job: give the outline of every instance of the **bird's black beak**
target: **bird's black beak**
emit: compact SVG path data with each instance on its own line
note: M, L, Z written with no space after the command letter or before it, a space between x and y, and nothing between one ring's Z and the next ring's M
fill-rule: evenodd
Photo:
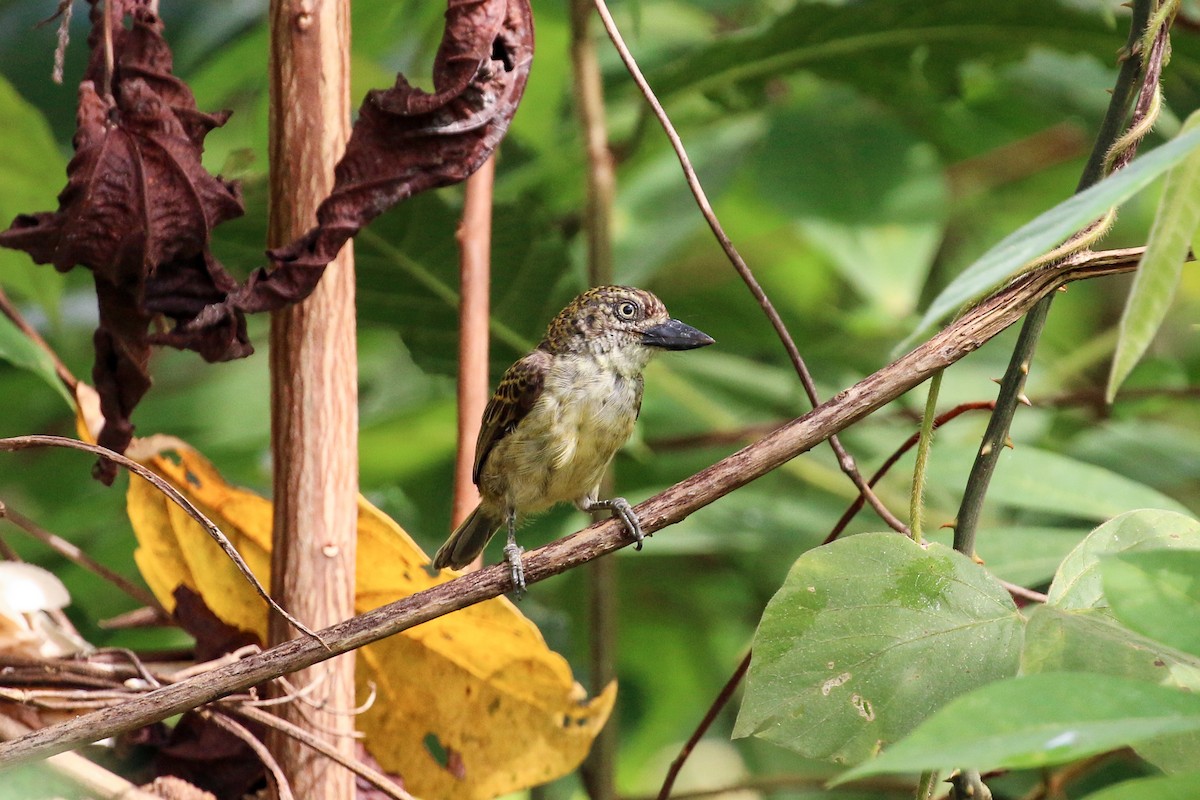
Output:
M655 326L642 332L642 343L648 346L656 347L668 350L689 350L713 344L715 340L707 334L676 319L671 319L666 322Z

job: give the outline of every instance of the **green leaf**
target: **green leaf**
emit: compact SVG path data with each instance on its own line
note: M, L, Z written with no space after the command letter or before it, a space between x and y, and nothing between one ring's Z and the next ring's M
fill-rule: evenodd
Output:
M1200 795L1200 772L1190 772L1184 774L1169 776L1158 776L1125 781L1087 795L1082 800L1193 800Z
M1048 592L1048 602L1061 608L1087 608L1107 605L1101 586L1100 560L1103 556L1125 552L1162 549L1181 550L1200 550L1200 523L1188 516L1170 511L1143 509L1122 514L1097 527L1063 561Z
M1111 617L1107 609L1086 609L1069 611L1043 605L1030 612L1021 659L1021 672L1027 674L1042 672L1090 672L1139 680L1200 693L1200 659L1130 630ZM1200 731L1159 737L1138 744L1136 748L1139 755L1165 771L1184 771L1192 768L1200 755Z
M1200 659L1128 629L1117 621L1104 609L1067 610L1042 604L1031 611L1027 622L1020 669L1023 674L1054 672L1089 672L1144 681L1173 688L1200 691Z
M903 740L884 751L882 755L840 776L838 782L879 774L928 770L1020 768L1031 768L1063 763L1167 734L1200 731L1200 696L1135 680L1085 673L1053 673L1017 677L992 683L948 703Z
M39 376L56 391L66 402L69 408L74 408L74 402L64 385L58 378L53 361L48 354L36 345L17 328L6 316L0 315L0 357Z
M1008 279L1018 274L1025 265L1058 245L1111 208L1127 200L1160 175L1190 155L1200 143L1200 129L1193 129L1137 159L1128 166L1086 190L1076 194L1043 213L1004 238L958 275L933 301L913 333L897 349L909 348L916 340L942 318L1000 286Z
M1200 617L1200 550L1153 550L1115 555L1101 560L1101 571L1105 596L1117 618L1134 630L1179 649L1200 656L1200 629L1196 626Z
M945 701L986 682L1015 674L1023 622L1007 592L973 561L937 543L924 548L893 532L855 535L804 553L793 566L783 586L768 605L755 638L745 697L734 731L736 737L755 735L810 756L851 764L867 757L881 744L897 740Z
M1106 401L1112 403L1121 385L1145 352L1162 324L1175 293L1190 246L1194 247L1200 233L1200 152L1194 152L1169 171L1145 252L1136 271L1119 326L1120 335L1113 360L1106 392ZM1184 125L1183 132L1200 129L1200 112L1194 112Z
M1184 513L1188 508L1156 490L1111 471L1070 457L1019 443L1012 451L1005 451L996 470L989 492L989 501L1014 508L1043 512L1099 522L1130 510L1141 508L1162 508ZM946 485L960 485L975 456L975 446L948 449L931 460L930 473Z
M763 28L717 40L707 48L694 49L685 57L650 74L650 82L663 98L680 91L715 93L802 69L885 96L914 85L925 91L940 90L948 95L961 89L959 67L964 62L976 59L996 63L1019 58L1036 44L1065 50L1092 52L1108 61L1124 36L1104 16L1047 0L1013 0L988 6L985 14L976 0L868 0L851 4L800 3Z

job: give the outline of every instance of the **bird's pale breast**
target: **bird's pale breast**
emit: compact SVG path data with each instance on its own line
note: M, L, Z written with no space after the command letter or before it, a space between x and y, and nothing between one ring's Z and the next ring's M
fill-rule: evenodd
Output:
M483 467L480 486L485 503L514 508L521 514L537 512L559 502L576 502L595 490L610 460L632 433L641 400L640 369L628 369L605 358L588 355L559 355L547 374L544 389L536 404L514 429L496 444Z

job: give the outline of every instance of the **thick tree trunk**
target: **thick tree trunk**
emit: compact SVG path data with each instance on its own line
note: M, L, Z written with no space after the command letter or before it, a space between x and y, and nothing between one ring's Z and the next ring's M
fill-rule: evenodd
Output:
M353 253L347 243L308 301L273 316L271 329L272 435L275 510L272 593L285 607L311 627L320 628L353 615L357 479L357 384ZM270 245L283 245L315 224L315 209L332 185L334 164L343 152L349 129L349 0L271 0ZM291 677L297 687L317 681L318 687L305 699L322 704L320 712L302 701L277 707L277 713L323 737L349 757L354 757L353 739L354 661L352 654ZM297 798L348 800L355 795L352 774L293 741L278 736L271 746ZM296 634L272 620L272 645Z

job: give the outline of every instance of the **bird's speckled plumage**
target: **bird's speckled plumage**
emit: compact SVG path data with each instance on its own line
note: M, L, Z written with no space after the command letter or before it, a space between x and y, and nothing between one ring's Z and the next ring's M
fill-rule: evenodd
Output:
M517 553L513 580L520 583L519 549L511 539L516 517L541 511L559 502L571 502L583 510L614 509L640 540L640 529L625 500L597 501L598 485L609 462L633 431L642 400L642 370L660 349L689 349L713 343L711 337L670 318L663 303L652 293L631 287L605 286L583 292L554 318L538 346L506 371L483 415L473 474L482 502L435 555L434 566L462 567L472 560L501 525L509 523L511 548Z

